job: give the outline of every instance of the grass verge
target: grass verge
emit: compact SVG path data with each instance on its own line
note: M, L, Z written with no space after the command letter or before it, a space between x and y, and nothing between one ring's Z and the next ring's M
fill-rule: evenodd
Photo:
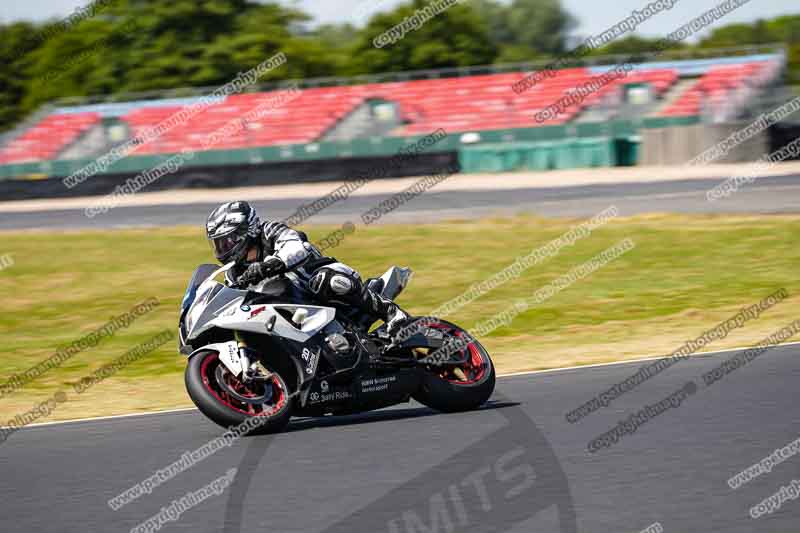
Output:
M800 295L797 266L800 262L800 217L650 215L615 220L447 317L469 329L625 238L635 241L635 249L520 315L483 339L501 373L613 361L636 357L662 355L778 289L786 287L791 297L708 348L712 350L752 344L797 318ZM171 341L78 396L72 392L73 383L166 328L175 329L179 303L191 270L211 257L200 228L171 228L57 233L32 231L3 233L3 254L10 253L14 263L0 271L0 292L6 296L0 309L5 354L0 360L0 382L50 357L59 346L65 346L149 297L159 298L161 305L123 330L80 353L20 389L0 399L0 425L63 389L69 400L60 404L47 420L75 418L191 406L182 382L184 361ZM412 313L422 315L562 234L579 221L522 217L426 225L359 228L332 253L367 276L380 274L391 264L412 266L417 275L399 302ZM317 239L329 234L334 227L314 226L308 233Z

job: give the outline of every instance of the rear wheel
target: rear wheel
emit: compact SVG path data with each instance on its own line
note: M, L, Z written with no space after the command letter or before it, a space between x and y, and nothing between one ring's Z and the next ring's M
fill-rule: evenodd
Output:
M199 410L214 422L224 427L237 426L251 418L254 423L258 421L257 428L251 433L270 433L282 431L288 423L291 415L291 403L289 399L289 390L280 374L271 369L267 369L270 375L268 380L245 383L231 373L220 360L216 351L205 351L197 354L189 360L185 373L185 384L189 395Z
M454 412L474 409L485 403L494 391L495 383L495 370L488 352L477 340L472 339L464 348L452 354L450 359L459 360L467 356L464 364L457 366L431 366L426 369L421 389L414 395L414 399L427 406L443 412ZM448 337L465 340L470 339L465 331L456 325L442 320L427 326L441 330Z

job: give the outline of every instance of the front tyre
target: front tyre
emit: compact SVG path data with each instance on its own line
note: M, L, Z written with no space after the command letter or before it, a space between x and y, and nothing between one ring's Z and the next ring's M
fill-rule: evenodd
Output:
M268 369L271 373L270 380L245 384L232 374L219 359L217 351L203 351L190 358L185 373L185 383L188 394L201 412L213 421L223 427L237 426L250 419L258 418L258 428L251 433L273 433L282 431L289 422L291 415L291 401L289 401L289 391L283 378L274 369Z
M477 340L472 339L466 347L458 353L453 354L452 359L461 359L468 353L467 363L458 367L443 367L431 366L426 368L421 389L413 396L415 400L427 406L442 412L455 412L476 409L485 403L494 391L495 383L495 370L488 352ZM468 334L456 325L442 320L427 327L443 330L446 335L463 338Z

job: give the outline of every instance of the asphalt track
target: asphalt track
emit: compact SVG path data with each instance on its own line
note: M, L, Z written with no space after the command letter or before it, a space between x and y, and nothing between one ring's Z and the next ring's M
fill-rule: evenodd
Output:
M380 219L380 223L414 223L520 213L534 213L545 216L588 217L614 204L624 215L657 212L694 213L800 213L800 175L760 178L728 197L714 202L707 202L706 191L724 180L697 179L657 182L573 186L565 187L536 187L506 190L484 190L437 192L435 188L411 200L393 212ZM202 225L207 215L217 204L188 204L118 207L93 218L87 218L82 209L58 210L12 213L0 213L0 230L35 228L106 228L136 226ZM352 196L328 207L303 223L342 224L347 221L361 225L361 216L391 195ZM252 202L262 214L281 219L290 216L300 205L312 203L313 199L297 198Z
M772 349L709 387L700 376L736 354L731 352L683 360L598 411L571 425L564 414L636 372L641 362L500 378L493 402L477 412L442 415L415 404L350 417L298 420L282 435L243 438L115 512L107 506L107 500L221 434L221 430L195 411L34 427L14 433L0 449L0 510L3 532L127 532L187 492L195 491L232 468L239 468L232 486L162 527L161 531L210 532L445 532L639 532L658 521L666 532L796 532L800 517L800 501L786 501L778 512L754 520L748 510L800 476L800 457L794 457L734 491L726 483L731 476L798 438L797 388L800 381L800 344ZM691 381L699 385L696 393L608 448L590 454L587 443L645 405L656 403Z

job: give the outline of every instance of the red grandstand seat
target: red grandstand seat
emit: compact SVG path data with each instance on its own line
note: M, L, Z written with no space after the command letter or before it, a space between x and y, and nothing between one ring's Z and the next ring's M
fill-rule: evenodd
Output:
M69 145L94 125L100 121L100 115L96 113L59 113L49 115L19 136L13 139L4 147L0 151L0 163L18 163L39 161L53 159Z
M749 83L750 79L769 65L768 61L762 61L712 67L679 97L671 104L661 111L660 116L676 116L695 115L701 112L701 106L704 101L724 103L730 90L735 90Z

